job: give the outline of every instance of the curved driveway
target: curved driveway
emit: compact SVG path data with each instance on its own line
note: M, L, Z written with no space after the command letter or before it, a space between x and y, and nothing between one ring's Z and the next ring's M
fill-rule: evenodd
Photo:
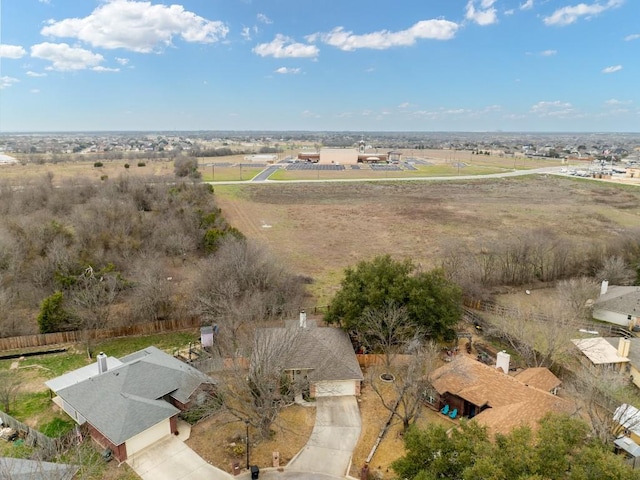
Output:
M316 400L316 421L311 436L304 448L287 465L287 471L313 472L331 475L337 477L344 477L350 465L353 451L358 441L361 430L361 421L359 409L356 398L352 396L342 396L338 397L321 397Z

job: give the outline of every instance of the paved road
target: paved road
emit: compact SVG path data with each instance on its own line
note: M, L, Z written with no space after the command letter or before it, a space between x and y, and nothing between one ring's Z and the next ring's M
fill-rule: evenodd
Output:
M280 169L280 165L271 165L254 177L251 181L252 182L263 182L267 180L270 176L278 170Z
M316 422L310 438L304 448L287 465L287 471L309 472L325 474L340 478L344 477L350 464L352 455L360 435L361 429L361 421L359 409L355 396L344 396L340 397L321 397L316 400Z
M541 174L556 174L565 176L567 175L559 172L562 167L547 167L536 169L507 171L500 173L481 175L465 175L434 177L398 177L347 179L290 180L284 181L279 181L269 180L268 177L281 167L274 165L264 170L251 180L243 181L234 181L204 182L214 185L233 185L257 182L271 184L317 183L347 183L370 182L391 182L406 181L410 182L421 181L448 181L471 180L512 177ZM595 181L607 181L601 180L591 179Z

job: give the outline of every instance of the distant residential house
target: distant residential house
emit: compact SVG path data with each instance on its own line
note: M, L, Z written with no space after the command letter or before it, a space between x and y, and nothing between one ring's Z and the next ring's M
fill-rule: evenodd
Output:
M119 359L102 354L98 355L98 362L45 382L48 387L57 395L53 401L79 424L87 424L92 437L103 447L111 449L115 458L121 461L163 438L177 432L177 415L182 411L206 401L215 391L214 380L192 367L154 347L149 347Z
M627 372L630 367L630 359L628 358L630 341L622 337L611 339L617 344L612 344L607 338L599 337L592 338L576 339L571 340L582 353L587 360L586 365L596 368L611 368L623 373Z
M288 322L287 327L263 328L256 330L256 345L251 360L251 368L254 368L275 354L278 367L295 382L302 379L308 384L310 397L359 395L363 376L350 340L342 329L330 327L318 327L312 322L308 321L303 311L299 322Z
M0 457L0 479L13 480L72 480L79 469L79 466L58 463L54 463L27 459Z
M605 280L602 284L600 296L594 301L593 308L593 317L602 321L622 326L629 329L633 329L640 321L640 287L636 286L609 286Z
M618 437L613 441L617 452L624 455L627 459L627 463L631 464L634 469L640 468L640 410L633 406L628 404L622 404L616 410L613 417L616 426L613 433Z
M433 371L429 378L438 395L436 400L439 407L449 405L448 412L456 408L458 416L472 418L479 423L486 426L492 435L498 433L505 434L520 426L536 427L539 420L549 413L571 413L574 409L572 403L549 392L560 386L560 380L546 369L535 369L531 372L513 376L508 375L503 368L496 368L482 363L465 355L460 355L451 362Z

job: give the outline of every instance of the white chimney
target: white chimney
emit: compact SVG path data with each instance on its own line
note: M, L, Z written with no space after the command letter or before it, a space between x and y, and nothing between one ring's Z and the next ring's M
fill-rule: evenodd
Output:
M107 360L107 356L104 352L100 352L97 357L98 371L99 375L107 371L108 369Z
M621 337L619 340L618 351L617 349L618 356L626 358L628 358L629 354L631 341L627 338Z
M300 313L299 324L300 328L307 328L307 317L306 312L305 310L301 310Z
M504 373L507 374L509 373L510 359L510 355L504 351L500 351L502 352L498 352L496 362L496 368L501 368Z
M600 294L601 296L606 294L608 289L608 280L603 280L601 286Z

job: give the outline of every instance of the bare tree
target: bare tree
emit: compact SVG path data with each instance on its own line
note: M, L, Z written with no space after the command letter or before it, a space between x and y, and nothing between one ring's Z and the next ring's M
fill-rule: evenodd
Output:
M12 406L15 402L21 386L21 381L18 375L8 370L0 370L0 403L4 412L9 413L11 412Z
M219 383L219 393L224 402L224 407L239 420L248 421L258 432L262 438L268 438L272 427L283 407L293 402L295 395L308 389L308 380L305 375L284 371L288 361L300 353L300 338L306 332L298 328L279 328L277 329L258 329L251 345L251 365L247 365L249 356L237 356L231 359L233 363L231 370L223 372L223 381Z
M615 394L628 385L628 376L614 369L598 367L588 367L580 364L564 387L572 397L577 399L578 412L588 417L592 429L593 435L606 444L610 442L618 425L614 417L614 413L618 403L613 399Z
M434 342L429 342L415 348L411 355L410 360L407 365L396 365L392 371L393 380L390 382L392 395L385 394L384 382L376 369L372 369L369 380L372 388L378 396L383 405L391 414L401 421L405 430L419 418L423 404L431 393L431 385L428 379L428 374L436 368L439 354L439 346Z
M75 319L75 327L82 330L82 335L88 357L92 357L93 330L107 327L110 315L111 306L115 301L121 289L120 280L118 274L113 272L95 272L90 265L78 278L76 284L69 294Z
M572 351L572 345L570 341L575 335L575 329L570 323L573 317L561 305L558 301L551 301L547 300L544 307L539 306L534 309L528 308L517 309L515 314L492 317L491 326L488 333L504 340L518 353L528 367L551 367L557 364L562 364Z
M589 305L589 301L597 297L598 293L598 286L597 282L590 278L586 277L580 277L558 282L557 287L557 295L561 302L564 303L571 313L577 318L587 318L591 316L591 310Z
M250 242L231 237L223 240L217 252L201 262L192 293L192 303L195 313L212 323L217 323L220 328L221 343L227 344L233 353L241 344L240 335L244 325L257 324L271 319L284 318L298 312L301 304L303 293L303 285L297 278L282 267L268 252L264 247Z
M390 367L394 356L406 347L410 339L414 337L419 338L419 335L414 326L410 324L406 309L393 303L387 303L382 309L366 309L363 313L359 322L362 326L363 333L362 340L367 348L370 352L380 352L384 355L386 367Z
M609 256L604 259L601 267L596 274L596 280L599 281L607 280L614 285L632 285L636 277L636 273L625 261L621 256Z

